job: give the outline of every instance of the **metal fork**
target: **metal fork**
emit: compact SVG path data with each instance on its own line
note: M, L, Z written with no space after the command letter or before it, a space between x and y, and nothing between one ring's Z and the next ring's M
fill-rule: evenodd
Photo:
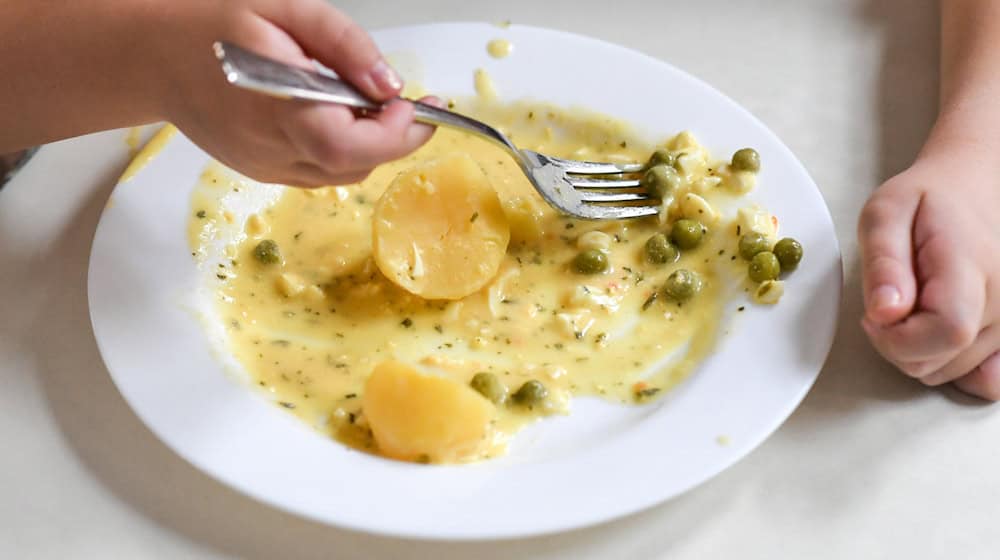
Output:
M507 137L491 126L463 115L415 101L415 120L423 123L460 129L493 142L509 152L538 192L549 204L564 213L578 218L598 220L635 218L658 214L660 201L643 192L638 178L622 178L620 174L637 174L643 170L644 164L604 163L561 159L536 152L517 148ZM358 109L363 113L377 112L382 106L371 101L350 85L327 73L311 72L263 57L231 43L215 42L214 51L230 84L280 98L292 98L340 104Z

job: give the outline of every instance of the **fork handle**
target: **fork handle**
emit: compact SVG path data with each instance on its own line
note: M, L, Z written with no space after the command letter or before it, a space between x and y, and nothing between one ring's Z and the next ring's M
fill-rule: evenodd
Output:
M231 43L219 41L212 45L229 84L283 99L299 99L338 104L358 109L365 114L378 113L386 105L373 102L351 85L330 75L313 72L285 64L256 54ZM506 138L491 126L460 114L417 101L411 101L415 109L414 119L421 123L458 129L478 135L516 153L517 149Z

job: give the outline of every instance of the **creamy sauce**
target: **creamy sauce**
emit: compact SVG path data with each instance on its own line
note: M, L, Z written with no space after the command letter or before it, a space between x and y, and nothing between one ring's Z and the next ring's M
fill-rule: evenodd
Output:
M126 145L128 148L130 157L134 157L138 151L141 140L142 127L131 127L128 132L125 139Z
M474 75L474 87L476 94L480 99L489 101L497 99L497 93L494 82L491 77L485 69L480 68L475 70Z
M665 227L657 218L620 222L586 222L562 217L542 201L511 158L497 147L454 130L440 129L426 146L402 160L378 167L362 184L307 190L283 187L274 204L242 221L222 203L246 184L216 163L207 169L194 193L189 238L194 255L204 256L226 227L240 230L226 247L226 258L214 261L216 310L228 327L228 348L260 388L303 420L349 445L377 453L360 406L364 382L376 364L389 359L419 365L464 384L478 371L493 372L511 392L528 380L540 380L551 393L544 406L532 409L498 406L493 443L479 459L502 453L507 440L524 424L548 413L567 413L574 396L593 396L627 405L654 401L686 378L715 345L725 304L744 265L735 256L735 225L722 219L712 224L705 242L670 265L652 265L642 256L645 240ZM372 213L374 203L398 173L420 163L463 152L480 164L499 195L511 229L511 243L496 278L482 290L459 301L426 301L403 290L382 276L372 259ZM491 122L513 137L519 146L563 157L616 161L644 161L653 150L621 124L605 116L535 104L500 105L480 100L463 101L457 109ZM710 202L731 198L714 178L724 169L686 136L666 143L690 145L686 151L703 154L686 177ZM680 267L697 272L704 286L694 299L681 305L661 296L665 278ZM611 268L604 274L582 275L569 265L585 239L606 242ZM280 247L281 263L264 265L255 258L255 247L266 238ZM489 79L477 72L477 89Z
M173 136L177 131L176 127L170 124L166 124L153 136L139 152L130 163L119 180L119 182L127 182L142 170L168 143Z
M490 56L497 59L503 59L510 55L513 50L513 44L504 39L493 39L487 45L487 51Z

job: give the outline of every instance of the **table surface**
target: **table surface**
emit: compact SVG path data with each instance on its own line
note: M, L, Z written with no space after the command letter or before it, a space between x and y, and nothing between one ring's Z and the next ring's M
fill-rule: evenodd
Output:
M846 284L841 323L833 351L814 389L783 427L745 460L692 492L651 510L590 529L535 539L486 543L430 543L372 537L315 524L257 503L200 473L162 445L137 419L114 388L95 346L86 303L86 271L91 238L110 189L128 158L124 130L104 133L47 146L0 194L0 442L0 557L63 558L498 558L898 558L986 558L1000 541L995 521L1000 513L1000 456L993 445L1000 432L1000 417L994 408L948 390L928 390L894 372L872 352L857 324L861 309L855 230L857 212L874 185L908 165L932 122L936 103L937 7L932 0L702 0L698 2L619 0L613 14L605 13L606 2L577 0L569 11L555 2L425 0L418 4L358 1L340 2L341 7L368 28L448 20L510 21L564 29L613 41L665 59L711 83L762 118L806 164L830 206L844 252Z

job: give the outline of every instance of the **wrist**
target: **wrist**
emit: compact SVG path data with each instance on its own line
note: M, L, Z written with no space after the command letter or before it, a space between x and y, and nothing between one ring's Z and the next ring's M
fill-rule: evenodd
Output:
M81 15L80 21L101 20L100 29L92 29L86 34L104 36L97 59L105 66L92 69L96 74L115 86L119 93L111 98L120 102L117 108L123 121L115 126L142 124L162 120L165 115L163 104L163 78L156 44L160 37L157 21L164 2L157 0L133 0L124 3L104 0L97 2L81 2L79 7L90 12L85 17Z
M132 3L132 25L128 28L129 43L136 46L137 56L132 56L129 62L136 88L135 92L157 121L170 121L176 113L178 98L186 94L186 84L182 83L183 65L187 56L189 42L198 37L193 24L192 3L182 0L174 2L167 0L139 0Z
M149 80L153 87L150 94L155 98L160 119L183 125L194 114L202 113L206 105L217 109L219 100L213 88L226 83L213 51L213 43L218 40L238 40L240 27L252 13L238 9L238 3L197 0L147 0L146 4L151 6L145 17L144 27L152 50L148 65L154 74Z
M942 156L973 161L978 165L993 168L1000 168L1000 107L994 102L975 100L969 100L960 102L952 101L943 107L928 138L918 156L918 161Z

